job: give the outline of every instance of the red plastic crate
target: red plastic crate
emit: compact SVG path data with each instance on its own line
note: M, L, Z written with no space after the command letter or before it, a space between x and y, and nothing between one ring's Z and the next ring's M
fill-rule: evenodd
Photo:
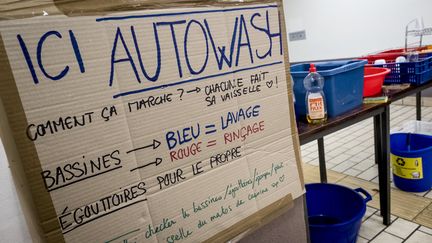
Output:
M375 61L379 59L383 59L388 63L394 62L395 59L400 56L405 56L407 53L406 53L404 48L398 48L400 49L395 49L384 51L377 53L368 55L360 58L361 59L368 60L369 65L370 64L374 64ZM412 48L408 49L408 52L411 51L420 51L425 50L428 48L426 47L422 47L420 48Z

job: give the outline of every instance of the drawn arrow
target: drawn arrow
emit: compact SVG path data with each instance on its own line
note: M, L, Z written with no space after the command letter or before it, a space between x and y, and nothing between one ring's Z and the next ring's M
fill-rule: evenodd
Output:
M130 170L131 172L138 169L141 169L154 164L156 166L157 166L162 163L162 158L155 158L157 159L153 162L140 166Z
M187 91L187 93L191 93L194 92L199 93L201 89L198 87L195 88L195 89Z
M137 148L131 150L126 152L126 153L130 153L135 151L148 148L153 147L151 148L155 149L159 147L161 143L158 141L154 139L153 138L153 142L152 144Z

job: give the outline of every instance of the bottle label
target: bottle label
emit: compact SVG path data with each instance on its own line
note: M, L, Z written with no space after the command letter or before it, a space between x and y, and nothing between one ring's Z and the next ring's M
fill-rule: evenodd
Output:
M321 119L325 117L324 104L323 96L321 94L317 93L313 93L308 96L308 105L309 117L312 119Z

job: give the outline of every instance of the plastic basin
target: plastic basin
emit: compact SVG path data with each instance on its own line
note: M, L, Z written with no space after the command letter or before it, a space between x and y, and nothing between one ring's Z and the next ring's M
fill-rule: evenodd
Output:
M391 70L387 68L369 67L366 66L364 72L364 85L363 96L366 97L380 95L382 90L382 86L384 82L385 78L386 75L390 73Z
M362 188L358 188L353 190L344 186L334 184L320 183L315 183L311 184L306 184L306 198L310 233L311 243L355 243L357 238L358 232L361 225L362 219L366 211L366 203L372 199L371 195Z
M364 67L367 61L363 60L343 60L339 61L314 62L319 74L324 78L324 92L326 100L327 111L328 117L334 117L340 115L357 107L361 106L363 101ZM293 88L296 102L295 103L295 111L298 119L305 120L307 112L306 102L306 90L303 83L304 78L307 76L310 63L302 63L291 66L291 75L293 78L294 84Z

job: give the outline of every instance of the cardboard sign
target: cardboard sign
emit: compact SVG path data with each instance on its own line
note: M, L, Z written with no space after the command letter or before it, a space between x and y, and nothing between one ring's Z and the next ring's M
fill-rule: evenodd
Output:
M44 238L52 239L58 234L67 242L196 242L208 239L246 219L284 197L297 198L304 192L297 164L298 155L292 107L288 97L287 60L283 43L285 38L277 3L268 4L221 7L176 8L118 13L101 17L87 16L80 17L48 16L1 22L0 32L13 77L2 83L1 94L11 129L32 195Z

